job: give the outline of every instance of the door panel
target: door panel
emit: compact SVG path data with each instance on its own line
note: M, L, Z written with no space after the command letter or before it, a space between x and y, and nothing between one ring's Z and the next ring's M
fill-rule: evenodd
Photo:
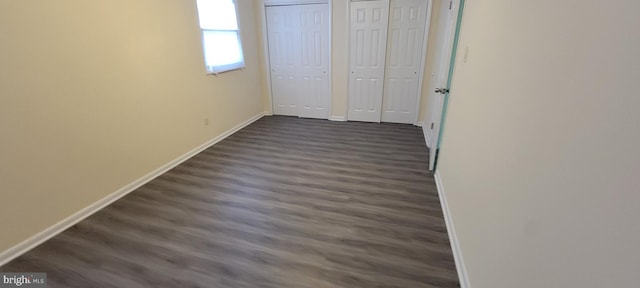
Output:
M433 66L433 73L430 83L431 88L428 106L429 110L427 116L428 122L424 124L428 126L426 138L430 140L427 144L430 148L430 155L429 170L435 169L435 164L441 127L442 114L445 101L445 94L435 92L435 88L448 88L447 83L449 79L449 74L450 64L453 56L453 45L457 23L460 0L450 0L441 6L439 26L440 28L436 37L435 52L435 56Z
M320 118L327 118L326 116L328 104L325 96L328 93L326 85L326 77L313 77L304 76L302 79L302 90L300 94L301 108L302 108L301 117Z
M327 119L329 115L329 33L329 13L327 4L274 6L266 7L267 21L267 28L271 74L273 104L274 114Z
M422 56L428 5L427 1L421 0L392 0L390 4L389 34L384 89L382 116L382 122L406 123L411 124L415 122L417 111L417 102L420 90L419 84L420 70L423 61Z
M386 45L388 18L388 3L384 1L351 2L350 27L350 80L348 120L375 122L380 122L382 102L385 65Z
M321 5L299 5L301 24L299 28L301 35L301 64L302 90L300 91L299 98L301 107L300 116L303 117L328 119L329 115L329 100L330 95L328 74L329 62L329 38L328 32L329 22L328 5L325 4Z
M268 39L271 73L272 89L274 114L294 116L298 116L298 102L296 98L298 77L297 69L296 65L298 61L296 55L297 32L294 26L295 9L291 9L285 6L280 7L268 7L266 10L267 15Z

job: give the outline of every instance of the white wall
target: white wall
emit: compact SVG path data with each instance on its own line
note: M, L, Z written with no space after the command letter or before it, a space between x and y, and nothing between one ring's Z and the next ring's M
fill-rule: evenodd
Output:
M332 85L331 94L332 100L331 102L332 106L331 115L346 118L349 87L349 60L348 56L349 52L349 0L332 0L332 30L331 34L332 40Z
M442 180L471 285L475 288L639 287L640 255L640 138L640 16L640 2L591 0L575 1L467 0L462 26L459 55L465 46L469 47L468 62L457 61L438 172Z
M97 1L73 0L0 0L0 232L0 253L106 196L168 162L258 114L263 111L262 78L255 7L251 1L238 1L246 69L213 76L205 75L201 43L194 0L119 0ZM209 125L204 125L204 118L209 118Z

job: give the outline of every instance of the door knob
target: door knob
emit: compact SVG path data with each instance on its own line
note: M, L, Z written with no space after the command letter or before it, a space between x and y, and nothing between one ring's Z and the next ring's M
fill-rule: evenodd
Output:
M436 87L435 92L438 93L444 94L449 93L450 90L449 89L441 88L437 88Z

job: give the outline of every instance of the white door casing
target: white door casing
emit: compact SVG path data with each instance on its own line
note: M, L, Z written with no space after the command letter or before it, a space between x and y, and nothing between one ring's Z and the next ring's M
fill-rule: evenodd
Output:
M329 85L329 48L329 13L328 4L314 4L308 5L272 6L266 8L267 33L269 54L272 93L274 114L327 119L329 115L330 92Z
M356 121L381 122L381 113L385 64L386 46L389 4L388 0L378 0L376 1L369 1L351 2L350 11L350 62L349 103L348 120Z
M435 54L433 65L434 68L429 87L431 88L429 100L428 104L429 110L427 117L427 139L430 139L430 143L427 143L430 149L430 153L429 170L434 169L438 145L445 94L435 92L435 88L446 88L449 74L450 63L457 21L459 0L451 0L451 2L442 3L440 11L440 19L438 25L439 28L437 33L436 42L434 46Z
M420 92L421 69L424 64L424 59L422 58L428 7L428 0L391 0L390 5L385 77L382 113L382 122L388 122L413 124L418 110L417 102Z

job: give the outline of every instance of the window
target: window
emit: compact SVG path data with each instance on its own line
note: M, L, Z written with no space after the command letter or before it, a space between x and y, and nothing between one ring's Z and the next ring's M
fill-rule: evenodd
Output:
M237 18L237 8L235 0L197 0L197 4L204 51L205 64L208 72L215 74L240 68L244 68L244 62Z

